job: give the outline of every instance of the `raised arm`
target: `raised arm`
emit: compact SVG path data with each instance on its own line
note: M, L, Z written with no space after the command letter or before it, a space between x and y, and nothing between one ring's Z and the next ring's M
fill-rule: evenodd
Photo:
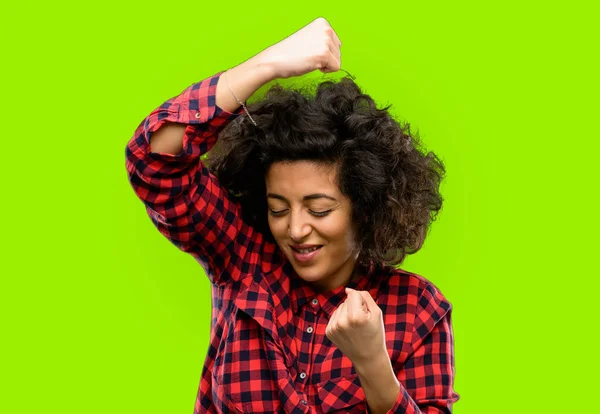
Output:
M167 101L147 116L138 127L126 148L126 167L131 185L137 195L145 205L147 212L157 229L178 248L194 256L204 267L211 281L218 284L227 282L239 276L234 269L224 272L227 265L235 257L245 257L248 253L248 243L258 237L252 228L242 221L239 206L200 160L200 156L209 151L215 143L219 132L232 120L239 116L242 109L227 86L225 78L221 72L187 88L179 95ZM240 100L244 101L258 88L272 79L272 72L257 56L228 71L228 78L231 89Z
M260 87L273 79L301 76L317 69L324 73L340 70L340 41L326 19L318 18L303 28L236 67L229 70L227 79L221 72L189 87L178 96L167 101L142 121L126 147L126 165L131 185L146 207L148 214L159 231L180 249L191 254L202 264L213 283L222 284L236 279L244 266L231 267L226 271L228 263L248 263L251 245L259 247L263 238L241 219L240 207L200 160L200 156L208 152L215 143L219 132L233 119L240 115L243 110L236 100L244 101Z

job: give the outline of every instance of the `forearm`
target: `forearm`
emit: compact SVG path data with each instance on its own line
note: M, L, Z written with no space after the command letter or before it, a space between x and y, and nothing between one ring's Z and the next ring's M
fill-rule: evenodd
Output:
M270 66L265 64L261 60L261 53L236 66L227 71L227 80L224 74L219 78L216 89L216 105L222 109L229 112L234 112L240 107L233 94L243 103L258 89L262 86L275 78L274 72ZM152 152L172 154L173 155L179 154L183 148L183 138L185 130L185 125L171 123L167 123L152 135L150 142ZM226 83L228 79L231 91Z
M363 363L354 364L360 380L369 408L370 413L374 414L387 413L394 405L400 391L400 384L393 370L388 354L387 352Z
M239 108L239 105L235 98L236 97L243 103L258 89L267 83L276 78L274 71L270 66L262 62L262 53L251 58L237 66L232 68L227 71L227 79L225 75L221 76L217 84L216 95L216 105L229 112L233 112ZM228 79L231 91L226 83Z

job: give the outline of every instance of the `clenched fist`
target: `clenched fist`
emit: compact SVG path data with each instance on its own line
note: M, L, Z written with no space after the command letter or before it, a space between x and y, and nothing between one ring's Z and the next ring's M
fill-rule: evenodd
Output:
M355 364L362 364L377 356L387 353L382 312L368 291L357 291L346 287L347 298L333 313L326 329L326 335L340 350L346 356Z
M325 18L320 17L301 29L274 45L266 49L259 54L261 65L271 68L276 78L286 78L303 75L318 69L324 73L338 72L341 67L341 42L338 36L329 23Z

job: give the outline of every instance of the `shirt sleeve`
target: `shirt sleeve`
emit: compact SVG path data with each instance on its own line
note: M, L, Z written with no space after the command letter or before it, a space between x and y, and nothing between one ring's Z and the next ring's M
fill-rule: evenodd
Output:
M222 71L188 87L179 95L170 99L149 114L139 125L126 147L126 167L130 184L138 197L144 204L148 215L159 232L181 250L191 254L204 268L211 281L217 285L235 280L237 276L235 271L223 271L229 263L239 263L248 253L248 246L257 235L252 227L242 221L239 203L234 199L202 162L200 157L208 152L216 142L218 133L232 120L240 116L241 106L233 114L216 106L216 87ZM150 141L151 135L167 122L186 124L182 152L176 155L151 152Z
M209 381L205 379L205 367L202 373L202 376L200 386L197 394L195 403L194 414L218 414L212 399L212 387Z
M397 376L400 383L400 392L394 405L387 414L414 414L425 413L429 414L452 413L452 405L459 399L459 395L455 393L453 387L455 370L454 363L454 352L453 333L451 321L451 306L437 289L430 286L422 292L417 310L413 335L417 338L413 345L414 352L406 361Z

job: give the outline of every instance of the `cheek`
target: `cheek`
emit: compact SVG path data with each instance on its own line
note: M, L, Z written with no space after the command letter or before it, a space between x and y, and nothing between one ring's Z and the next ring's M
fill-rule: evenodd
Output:
M280 219L274 219L269 216L268 221L269 228L272 234L276 239L280 239L286 237L287 237L287 226L284 220Z
M354 234L349 220L345 219L338 219L325 222L323 222L319 228L322 235L329 240L330 243L333 243L343 249L351 249L354 243Z

